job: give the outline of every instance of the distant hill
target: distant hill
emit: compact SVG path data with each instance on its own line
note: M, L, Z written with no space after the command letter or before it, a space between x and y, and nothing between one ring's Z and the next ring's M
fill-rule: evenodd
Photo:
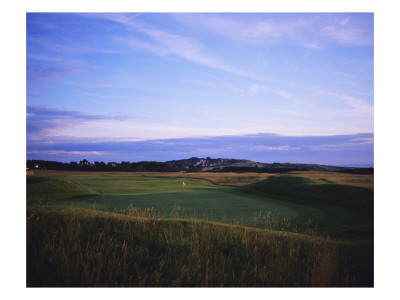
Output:
M214 158L209 157L205 158L192 157L192 158L187 159L167 161L166 163L173 165L176 168L182 171L199 172L245 172L268 173L283 173L293 171L314 171L337 172L341 171L346 173L346 170L355 169L348 167L328 166L324 165L312 164L275 163L266 163L256 162L249 160L236 159Z

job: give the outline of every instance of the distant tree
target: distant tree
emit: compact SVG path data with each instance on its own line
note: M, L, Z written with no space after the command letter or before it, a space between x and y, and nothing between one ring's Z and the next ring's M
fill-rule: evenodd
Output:
M80 165L89 165L90 164L88 160L84 159L80 161Z

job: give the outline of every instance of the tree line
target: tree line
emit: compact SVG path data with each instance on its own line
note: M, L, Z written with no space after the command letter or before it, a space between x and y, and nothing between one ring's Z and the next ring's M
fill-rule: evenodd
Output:
M26 166L30 169L66 170L87 171L119 171L142 172L174 172L179 171L176 167L171 164L162 162L150 161L143 161L135 163L127 161L123 161L119 163L115 162L110 162L106 163L101 161L96 161L92 163L85 159L82 159L79 163L74 161L67 163L59 162L55 161L35 160L27 160Z

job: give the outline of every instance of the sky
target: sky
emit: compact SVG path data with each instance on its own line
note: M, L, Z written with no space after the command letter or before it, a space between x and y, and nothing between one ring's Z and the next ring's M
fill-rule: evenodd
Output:
M149 160L164 161L195 156L201 157L249 159L261 162L284 162L338 165L371 166L374 162L374 13L26 13L26 159L41 159L67 162L85 159L92 161L135 161Z

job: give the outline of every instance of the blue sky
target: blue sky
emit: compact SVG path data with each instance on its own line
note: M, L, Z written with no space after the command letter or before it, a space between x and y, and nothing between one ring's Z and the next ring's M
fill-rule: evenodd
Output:
M27 13L27 63L26 68L27 158L66 161L86 159L91 161L152 160L161 161L199 156L241 158L267 162L297 162L342 165L373 164L374 134L374 16L370 13L285 13L223 13L219 14L187 13L99 14Z

